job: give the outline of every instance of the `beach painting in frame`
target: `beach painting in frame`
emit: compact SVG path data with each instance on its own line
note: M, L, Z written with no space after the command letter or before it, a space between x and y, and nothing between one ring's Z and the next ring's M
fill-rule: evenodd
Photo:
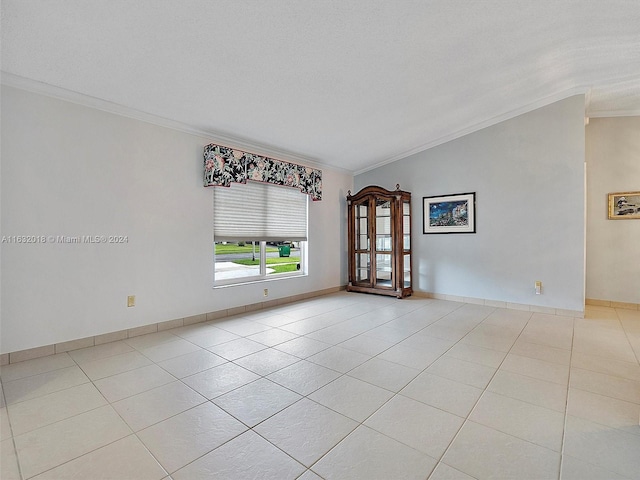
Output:
M428 234L451 233L476 233L476 211L475 192L471 193L453 194L452 195L423 197L423 233Z

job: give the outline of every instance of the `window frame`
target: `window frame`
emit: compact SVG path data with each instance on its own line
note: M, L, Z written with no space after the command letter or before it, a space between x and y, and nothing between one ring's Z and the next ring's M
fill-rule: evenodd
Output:
M267 242L263 240L255 240L259 245L259 274L247 277L241 277L225 279L216 279L215 270L216 261L215 246L214 241L213 276L213 284L214 288L218 288L274 281L299 277L308 276L307 268L308 264L308 241L299 241L300 259L300 269L292 272L274 273L266 273L267 266L266 261L267 257L266 253Z

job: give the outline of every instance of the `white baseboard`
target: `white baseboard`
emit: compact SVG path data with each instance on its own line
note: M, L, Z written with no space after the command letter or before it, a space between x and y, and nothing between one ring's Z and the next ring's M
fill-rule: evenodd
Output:
M413 294L417 296L466 303L489 306L499 308L504 308L552 315L567 316L578 318L584 318L584 310L571 310L533 305L515 303L471 297L466 297L453 295L439 294L430 292L414 291Z
M0 365L4 365L79 349L116 341L175 328L214 320L286 304L333 293L345 290L346 286L338 286L325 289L248 305L204 313L188 317L175 319L108 333L79 339L75 339L63 342L19 351L0 354Z

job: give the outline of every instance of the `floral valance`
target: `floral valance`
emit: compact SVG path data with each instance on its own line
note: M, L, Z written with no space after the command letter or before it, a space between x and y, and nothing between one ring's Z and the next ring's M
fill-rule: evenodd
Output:
M244 183L248 180L252 180L267 183L298 188L304 193L310 195L314 201L322 199L322 171L320 170L274 159L215 144L211 144L204 147L204 186L228 186L232 183Z

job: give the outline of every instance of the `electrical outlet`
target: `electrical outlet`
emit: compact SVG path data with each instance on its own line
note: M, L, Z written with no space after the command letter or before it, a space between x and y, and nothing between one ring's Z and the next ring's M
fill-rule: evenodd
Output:
M268 289L265 288L263 291L263 296L266 297L268 296Z
M535 293L536 295L540 295L542 292L542 282L540 281L535 281Z
M134 307L135 305L135 295L131 295L127 297L127 307Z

